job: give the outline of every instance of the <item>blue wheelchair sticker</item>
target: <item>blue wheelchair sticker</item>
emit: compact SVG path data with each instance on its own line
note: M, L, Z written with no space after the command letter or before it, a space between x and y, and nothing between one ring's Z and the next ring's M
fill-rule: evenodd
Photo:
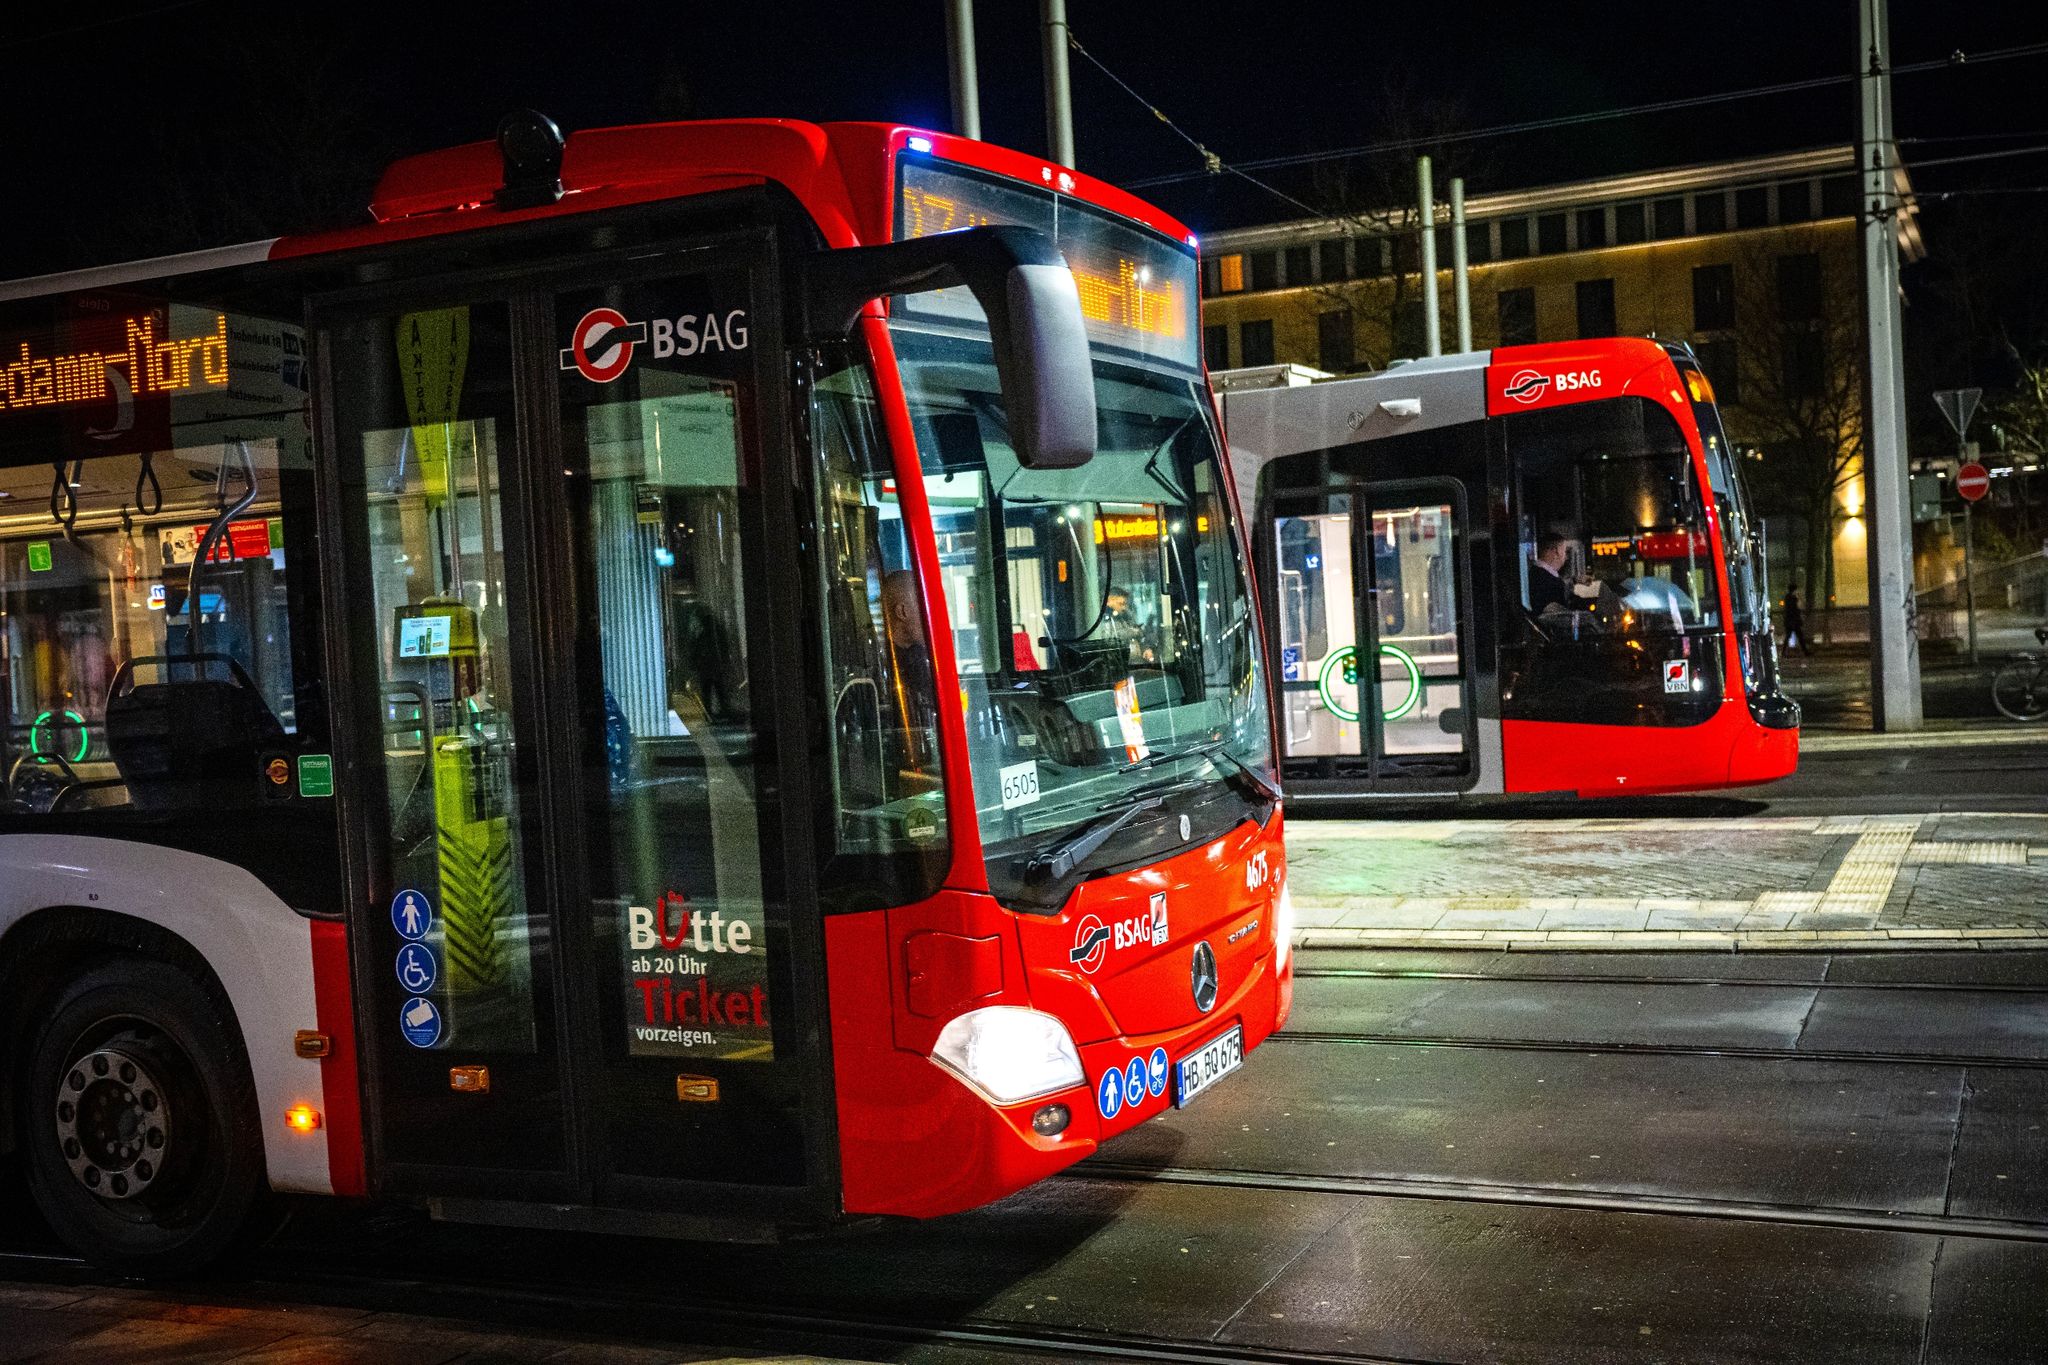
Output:
M1146 1093L1147 1073L1145 1060L1138 1058L1133 1058L1128 1065L1125 1075L1125 1104L1134 1107L1144 1100Z
M403 989L413 995L423 995L434 989L438 976L438 961L432 949L422 943L408 942L400 948L395 965L395 973Z

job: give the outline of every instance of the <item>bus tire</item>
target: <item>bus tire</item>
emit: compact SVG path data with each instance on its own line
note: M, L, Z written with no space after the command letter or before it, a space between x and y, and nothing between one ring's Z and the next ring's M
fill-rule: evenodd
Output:
M29 1049L17 1122L31 1196L59 1238L87 1259L123 1274L163 1277L191 1274L222 1260L267 1226L268 1195L254 1085L239 1034L221 1006L190 975L164 962L126 958L98 964L59 989Z

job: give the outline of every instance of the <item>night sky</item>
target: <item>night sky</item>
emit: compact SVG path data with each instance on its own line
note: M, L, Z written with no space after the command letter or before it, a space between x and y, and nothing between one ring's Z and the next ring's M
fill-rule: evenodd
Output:
M507 109L530 104L573 129L665 117L758 115L949 124L942 9L937 0L879 4L563 4L278 6L241 0L45 8L0 30L0 100L16 211L0 223L0 272L10 276L350 220L383 162L410 152L488 136ZM1420 132L1453 134L1436 150L1476 192L1851 139L1855 96L1849 84L1544 133L1471 139L1455 135L1507 123L1847 73L1855 50L1851 0L1737 0L1717 5L1230 5L1146 0L1068 0L1075 37L1126 82L1229 162L1346 147ZM2047 184L2048 139L2047 54L1899 77L1897 127L1912 162L1992 151L2024 154L1916 170L1918 188L1973 193L1926 206L1928 244L2025 272L2048 195L2001 192ZM1121 184L1200 169L1195 152L1078 54L1073 65L1079 163ZM1045 146L1035 3L982 0L977 9L985 137L1035 152ZM2048 41L2043 7L1893 0L1894 57L1902 64ZM1299 209L1231 177L1196 176L1139 190L1202 230L1300 215ZM1402 182L1410 153L1257 173L1312 206ZM2042 266L1996 290L2006 330L2048 347ZM1938 294L1939 265L1920 273Z

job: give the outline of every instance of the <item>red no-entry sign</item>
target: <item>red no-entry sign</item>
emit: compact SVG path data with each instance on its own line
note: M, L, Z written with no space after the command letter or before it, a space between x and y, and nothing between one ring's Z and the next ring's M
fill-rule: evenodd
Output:
M1982 464L1971 462L1963 465L1957 473L1957 492L1966 500L1974 502L1983 498L1989 490L1989 473Z

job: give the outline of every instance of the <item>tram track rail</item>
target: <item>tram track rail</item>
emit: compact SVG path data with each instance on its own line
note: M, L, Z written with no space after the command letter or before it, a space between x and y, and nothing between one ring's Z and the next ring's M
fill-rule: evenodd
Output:
M1901 1213L1836 1206L1618 1193L1557 1187L1419 1177L1368 1177L1189 1167L1157 1167L1097 1159L1066 1172L1072 1177L1218 1188L1256 1189L1274 1192L1410 1199L1457 1203L1499 1204L1671 1217L1692 1217L1861 1231L1901 1232L1982 1240L2048 1244L2048 1223L1947 1215Z
M1707 1043L1665 1043L1498 1038L1492 1039L1463 1036L1300 1030L1287 1029L1271 1034L1268 1041L1298 1045L1319 1043L1349 1046L1385 1046L1657 1057L1723 1057L1771 1061L1838 1063L1978 1069L2048 1070L2048 1057L1916 1053L1912 1052L1789 1048Z
M1293 976L1301 979L1480 982L1496 982L1504 984L1621 985L1648 988L1667 986L1699 986L1745 988L1947 992L2048 996L2048 984L1875 981L1871 982L1787 977L1762 978L1582 972L1573 973L1489 972L1424 969L1351 968L1296 965Z
M1299 1350L1133 1333L1057 1327L965 1316L945 1321L897 1321L841 1312L772 1307L621 1289L614 1285L546 1285L509 1279L397 1276L375 1271L329 1268L282 1277L263 1275L239 1282L235 1289L277 1303L303 1302L309 1290L322 1292L322 1303L341 1301L392 1313L467 1318L502 1332L507 1309L547 1315L548 1320L626 1340L657 1340L644 1324L656 1319L685 1320L711 1339L658 1337L660 1344L698 1346L761 1345L763 1332L807 1349L947 1347L1040 1356L1057 1360L1133 1360L1179 1362L1248 1362L1252 1365L1450 1365L1432 1358ZM68 1255L0 1250L0 1277L45 1280L67 1270L63 1283L129 1288L133 1283L99 1271L85 1260ZM597 1330L593 1319L614 1324Z

